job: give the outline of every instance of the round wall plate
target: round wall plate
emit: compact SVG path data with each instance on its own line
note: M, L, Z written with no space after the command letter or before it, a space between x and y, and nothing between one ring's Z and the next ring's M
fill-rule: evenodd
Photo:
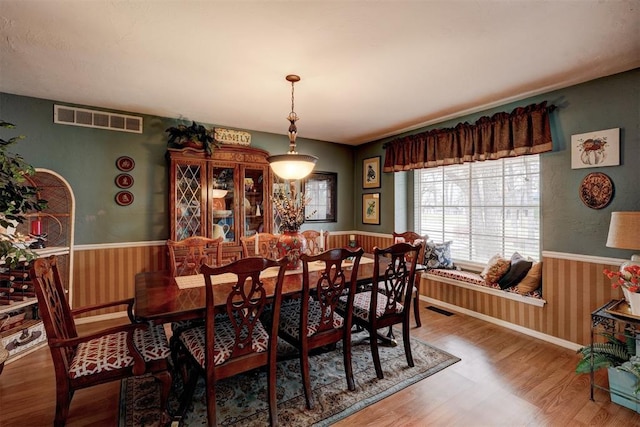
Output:
M603 173L589 173L582 181L580 185L579 192L580 199L588 207L594 209L601 209L607 206L613 198L614 190L612 179Z
M116 185L120 188L125 189L129 188L133 185L134 181L132 176L131 175L126 173L123 173L116 176L115 181Z
M134 169L135 165L134 161L131 157L127 156L120 156L116 161L116 165L118 169L124 172L128 172Z
M133 194L129 191L121 191L116 194L115 199L117 204L121 206L127 206L133 203L134 199L134 198Z

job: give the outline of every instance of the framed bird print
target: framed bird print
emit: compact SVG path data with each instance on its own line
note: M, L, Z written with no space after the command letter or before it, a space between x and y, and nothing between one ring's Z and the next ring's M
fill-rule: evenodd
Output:
M367 189L372 188L381 188L380 174L380 170L381 156L377 156L369 158L363 160L363 188Z

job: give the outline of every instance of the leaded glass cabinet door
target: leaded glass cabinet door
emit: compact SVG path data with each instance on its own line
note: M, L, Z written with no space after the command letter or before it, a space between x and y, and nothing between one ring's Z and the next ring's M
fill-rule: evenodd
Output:
M206 194L205 190L206 166L206 161L171 156L171 199L170 208L172 213L171 230L172 240L182 240L191 236L205 236L206 216Z

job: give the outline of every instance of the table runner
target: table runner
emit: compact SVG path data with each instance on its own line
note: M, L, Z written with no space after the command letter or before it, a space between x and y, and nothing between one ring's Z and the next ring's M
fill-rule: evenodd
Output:
M186 289L204 286L204 278L202 274L197 275L181 276L175 277L176 283L180 289ZM212 285L223 283L232 283L237 281L237 275L230 273L223 273L225 274L217 275L212 277ZM262 272L260 276L262 278L276 277L278 273L278 267L270 267ZM310 272L318 271L323 269L325 264L322 260L316 262L310 263L309 268ZM304 271L302 268L294 270L287 270L284 275L300 274ZM374 259L362 257L360 263L361 265L366 264L373 263ZM348 263L345 268L349 268Z

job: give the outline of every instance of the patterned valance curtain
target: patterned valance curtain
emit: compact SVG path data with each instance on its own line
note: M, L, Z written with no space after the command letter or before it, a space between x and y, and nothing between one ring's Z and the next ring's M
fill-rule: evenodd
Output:
M556 106L547 106L545 101L541 103L517 108L510 113L501 112L489 117L482 117L473 124L461 123L454 128L437 129L399 138L384 145L386 151L383 172L403 171L476 161L490 160L521 155L542 153L553 150L549 121L549 114Z

